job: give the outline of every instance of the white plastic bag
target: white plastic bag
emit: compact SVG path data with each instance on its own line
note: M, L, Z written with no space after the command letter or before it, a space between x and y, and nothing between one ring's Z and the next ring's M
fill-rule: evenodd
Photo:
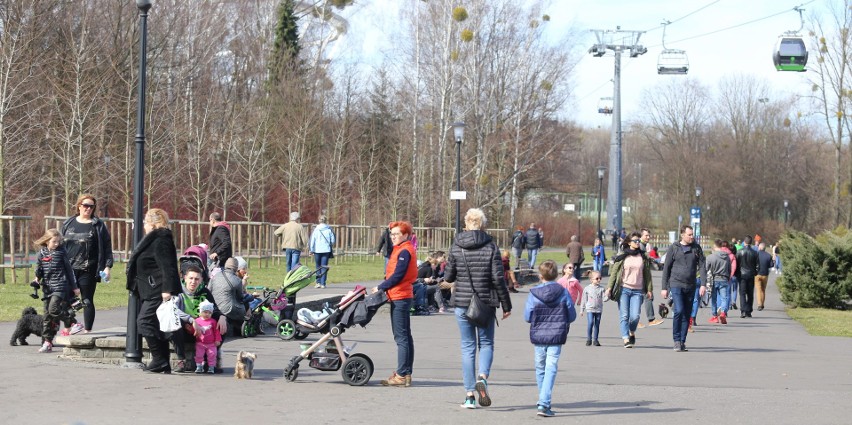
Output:
M156 313L159 323L161 332L174 332L181 328L181 323L177 310L177 305L173 296L169 301L164 301L157 309Z

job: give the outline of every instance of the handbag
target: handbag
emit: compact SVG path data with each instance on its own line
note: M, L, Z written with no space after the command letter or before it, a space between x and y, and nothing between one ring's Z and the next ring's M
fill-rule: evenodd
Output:
M467 319L475 324L477 327L484 328L488 327L495 318L495 309L484 303L475 291L469 265L466 259L465 251L462 247L462 253L465 263L469 279L472 292L471 300L467 309L464 314Z
M620 296L622 289L622 285L619 283L615 283L610 293L610 300L615 301L620 301Z
M180 317L178 314L176 302L174 296L170 300L162 302L156 311L156 315L159 322L160 331L167 333L176 331L181 328L181 322Z

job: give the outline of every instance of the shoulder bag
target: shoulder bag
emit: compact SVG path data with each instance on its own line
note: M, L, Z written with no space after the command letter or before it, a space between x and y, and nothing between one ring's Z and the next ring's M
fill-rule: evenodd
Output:
M462 253L470 283L472 294L469 305L465 313L465 317L472 322L478 327L486 329L495 318L495 309L483 302L477 294L474 287L469 265L465 253L466 249L462 248Z

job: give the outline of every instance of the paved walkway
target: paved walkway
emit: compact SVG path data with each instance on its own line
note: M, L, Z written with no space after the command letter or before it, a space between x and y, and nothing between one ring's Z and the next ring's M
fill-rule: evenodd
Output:
M54 355L37 354L36 337L30 337L31 347L0 346L0 424L133 424L154 421L219 424L259 422L322 423L529 423L540 420L562 423L609 424L723 423L728 424L845 424L852 418L852 338L811 337L784 313L772 275L765 310L748 319L731 318L728 326L706 324L707 309L700 310L700 326L688 338L689 353L672 352L670 320L659 326L638 330L636 349L624 349L619 336L616 303L606 303L601 332L602 347L585 347L585 318L580 317L573 326L562 357L553 399L554 419L536 418L534 407L537 397L527 325L522 320L522 309L527 293L513 294L514 314L500 324L491 381L492 407L470 411L459 408L462 397L457 325L452 314L412 318L416 350L413 388L384 388L378 382L391 374L397 358L387 314L378 314L367 328L352 328L343 335L347 344L358 342L357 351L370 355L377 369L367 387L351 387L343 383L339 372L322 372L302 366L297 382L289 383L281 375L288 358L298 353L298 344L269 336L229 341L225 346L226 375L156 375L116 367L63 360ZM254 381L236 381L230 374L238 350L258 352ZM125 310L99 311L95 327L103 328L124 325ZM14 323L0 323L0 334L11 335ZM355 285L337 285L325 291L345 291ZM300 295L310 295L322 291L307 287Z

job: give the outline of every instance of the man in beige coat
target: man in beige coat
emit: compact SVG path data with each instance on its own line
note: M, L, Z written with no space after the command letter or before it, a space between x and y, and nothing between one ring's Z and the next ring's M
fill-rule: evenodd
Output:
M301 251L306 247L306 238L304 228L299 222L300 216L300 212L290 212L290 221L276 229L274 233L282 238L281 248L285 251L287 270L289 273L299 262Z

